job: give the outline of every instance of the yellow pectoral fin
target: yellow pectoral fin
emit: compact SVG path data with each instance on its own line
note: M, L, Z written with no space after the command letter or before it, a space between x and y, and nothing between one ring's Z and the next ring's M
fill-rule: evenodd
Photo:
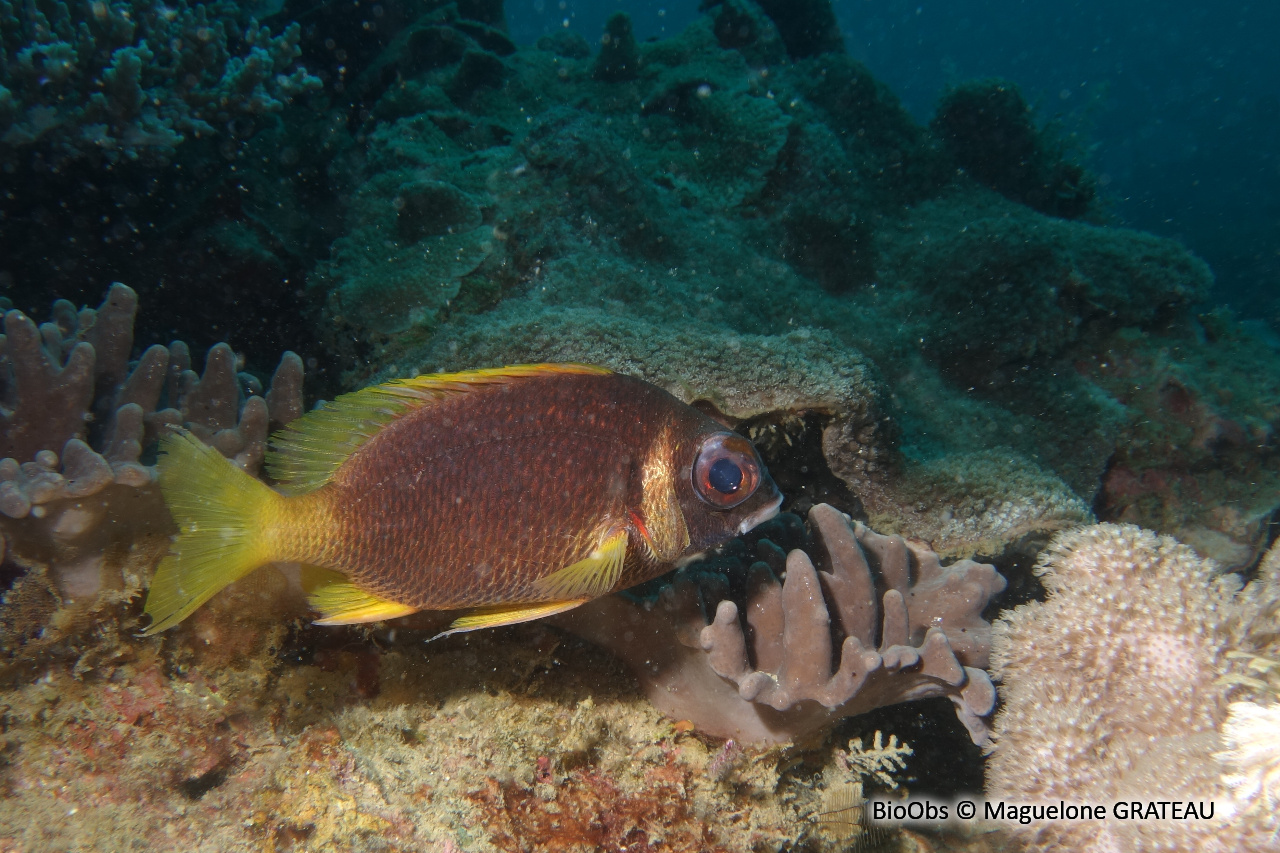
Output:
M628 530L624 527L610 532L590 555L535 582L536 591L547 598L559 601L593 599L611 592L621 576L625 560L628 541Z
M407 615L416 611L413 607L380 598L360 589L339 573L317 567L307 566L304 571L303 584L309 593L308 600L312 607L320 612L323 618L315 621L316 625L331 626L376 622Z
M566 611L585 603L586 599L578 600L499 605L476 608L453 621L448 630L436 635L432 640L458 633L487 628L516 624L534 620Z

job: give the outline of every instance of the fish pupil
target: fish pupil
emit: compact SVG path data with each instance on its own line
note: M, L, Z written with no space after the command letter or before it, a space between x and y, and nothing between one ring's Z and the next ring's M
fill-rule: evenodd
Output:
M743 472L739 465L727 458L722 458L713 463L708 473L708 482L714 489L722 494L734 494L740 487L743 480Z

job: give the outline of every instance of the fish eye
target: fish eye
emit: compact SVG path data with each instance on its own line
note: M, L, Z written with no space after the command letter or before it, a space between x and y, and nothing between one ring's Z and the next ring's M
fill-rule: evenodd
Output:
M760 465L754 449L748 440L734 433L715 433L704 439L699 449L693 468L693 482L695 490L702 499L716 509L730 509L746 501L755 491L761 479Z

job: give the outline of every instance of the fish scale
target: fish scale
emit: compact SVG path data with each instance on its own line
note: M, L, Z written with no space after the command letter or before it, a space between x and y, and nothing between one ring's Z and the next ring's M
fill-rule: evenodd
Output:
M486 390L477 393L498 399L469 403L497 420L497 425L442 426L457 405L419 410L396 422L354 456L332 488L336 519L352 551L337 568L380 595L427 609L451 609L501 601L537 600L530 583L578 559L592 543L586 538L609 518L626 520L627 481L633 458L625 449L643 440L644 424L632 418L630 434L593 427L558 408L548 422L531 418L529 395L510 398ZM559 385L544 390L551 397L572 393L581 403L583 396L598 390L606 399L589 401L594 408L614 407L610 388L570 388ZM415 447L414 462L406 466L402 447ZM368 495L358 505L347 495ZM490 572L476 572L480 563L488 563ZM572 459L572 472L562 469Z
M266 562L287 560L309 565L304 581L325 625L372 621L420 610L473 609L453 623L457 631L536 618L654 577L681 560L776 514L781 498L750 443L661 389L637 379L585 365L528 365L401 380L349 394L295 422L275 437L269 467L283 495L254 480L185 433L164 440L160 484L182 533L159 568L145 607L155 632L177 623L222 587ZM714 460L737 468L742 477L712 480L697 474ZM744 478L751 483L741 494L719 493L719 482L732 492Z

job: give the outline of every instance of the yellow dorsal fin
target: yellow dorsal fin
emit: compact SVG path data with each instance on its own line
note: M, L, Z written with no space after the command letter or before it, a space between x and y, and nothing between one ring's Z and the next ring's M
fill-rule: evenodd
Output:
M360 589L339 573L313 566L306 566L303 573L303 584L308 593L309 604L323 616L313 624L329 626L375 622L407 615L414 612L416 608L380 598Z
M628 541L628 533L625 527L610 530L589 556L538 580L535 584L536 591L548 599L557 600L590 599L600 597L612 591L622 573Z
M520 365L447 374L431 374L385 383L340 396L325 406L294 421L273 436L273 448L266 456L266 469L282 493L293 495L312 491L326 483L349 457L390 422L413 410L432 404L444 397L469 391L477 387L548 374L609 374L609 369L589 365L565 363Z
M458 633L487 628L521 623L534 620L566 611L585 603L586 599L517 604L507 604L481 607L470 610L452 622L449 629L431 638L432 640Z

